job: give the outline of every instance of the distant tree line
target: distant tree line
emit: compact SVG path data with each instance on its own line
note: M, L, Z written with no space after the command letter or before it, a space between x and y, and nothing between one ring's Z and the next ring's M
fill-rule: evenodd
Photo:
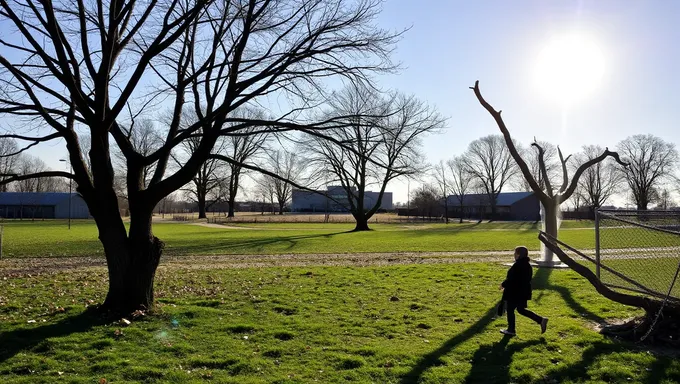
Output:
M592 217L595 209L613 204L613 197L621 197L628 207L640 210L653 209L667 210L677 207L676 197L680 190L680 158L675 145L653 135L643 134L631 136L621 141L613 148L619 153L621 160L629 165L624 167L612 158L608 158L586 169L581 176L573 194L561 209L583 212L582 217ZM431 166L426 176L419 179L423 184L411 194L409 204L411 214L430 217L442 217L447 223L450 217L464 218L459 213L451 214L452 208L458 208L455 212L461 212L463 201L462 196L470 194L484 195L489 218L497 217L496 206L497 197L501 192L522 191L532 191L509 152L503 135L489 135L471 142L465 152ZM524 158L531 173L542 189L562 183L562 165L557 147L549 142L538 141L533 145L525 145L515 142L515 146ZM596 158L604 152L604 148L596 145L584 145L578 153L564 159L568 174L573 174L579 165ZM538 147L542 149L545 171L541 170Z

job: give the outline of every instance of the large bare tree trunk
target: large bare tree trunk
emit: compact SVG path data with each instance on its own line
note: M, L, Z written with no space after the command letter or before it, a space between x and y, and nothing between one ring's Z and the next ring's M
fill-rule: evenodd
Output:
M198 199L197 197L197 202L199 214L199 219L204 219L207 217L206 212L206 200L204 195L199 194Z
M236 171L232 168L232 175L230 176L229 187L228 206L229 204L228 211L228 217L233 218L235 215L235 207L236 197L238 190L239 176L233 173Z
M113 217L109 220L99 220L100 239L104 247L109 269L109 290L102 309L115 312L126 313L139 309L147 310L153 307L154 299L154 292L153 287L156 270L158 266L164 245L162 241L153 236L151 229L151 212L137 213L131 210L131 217L129 235L126 237L125 228L117 225L118 218Z
M648 200L646 196L640 196L637 202L637 210L648 210Z
M558 237L558 213L559 208L553 204L544 204L544 216L543 218L545 227L544 230L546 233L554 238ZM553 264L553 251L547 247L543 247L543 254L541 260L542 263L549 264Z
M355 227L353 231L357 232L358 231L369 231L370 229L368 225L368 219L363 215L359 216L355 216L356 223Z
M230 197L228 200L228 213L227 217L233 218L235 215L234 207L235 203L235 198ZM264 205L263 207L263 213L264 211Z

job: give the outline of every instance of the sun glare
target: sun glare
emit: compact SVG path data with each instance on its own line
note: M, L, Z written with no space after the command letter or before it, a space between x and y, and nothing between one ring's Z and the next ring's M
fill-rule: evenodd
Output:
M536 78L537 86L545 96L556 100L565 106L570 105L581 100L600 85L604 71L604 60L602 52L594 41L585 36L573 34L553 38L540 53L536 65Z

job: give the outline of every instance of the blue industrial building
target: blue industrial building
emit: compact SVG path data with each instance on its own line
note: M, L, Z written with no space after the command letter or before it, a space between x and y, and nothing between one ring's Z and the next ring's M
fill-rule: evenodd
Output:
M65 219L69 218L80 219L86 219L90 217L89 210L85 202L79 194L75 193L43 192L2 192L0 195L0 218L25 219ZM70 198L70 216L69 213L69 196Z
M499 194L496 199L496 220L540 221L540 202L537 196L532 192L505 192ZM461 202L457 195L451 195L447 198L449 217L460 218L458 217L469 218L490 217L491 213L491 206L488 195L484 194L465 194L462 199L462 208Z
M293 189L292 194L291 212L349 212L347 199L347 195L345 189L339 186L332 186L327 188L326 192L320 191L316 193L310 191ZM370 209L375 205L379 196L379 192L365 191L364 209ZM393 209L393 199L392 192L384 192L379 209L384 211Z

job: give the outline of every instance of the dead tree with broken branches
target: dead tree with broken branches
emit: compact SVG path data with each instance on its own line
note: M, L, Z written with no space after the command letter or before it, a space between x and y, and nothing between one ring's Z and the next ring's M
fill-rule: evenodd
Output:
M481 105L485 108L494 119L504 138L509 151L516 162L523 176L543 206L545 231L550 236L558 239L558 219L561 204L567 200L574 192L581 176L587 169L609 157L614 158L620 165L627 165L621 161L617 153L605 149L600 155L591 158L578 166L570 180L567 163L571 156L564 157L558 146L558 154L562 172L562 183L558 186L552 186L545 161L545 149L536 141L532 144L538 151L538 162L542 178L542 184L537 181L526 162L519 153L501 116L501 110L496 110L484 99L479 88L479 81L476 81L474 87L470 87L473 91ZM553 264L553 251L548 248L544 253L542 263Z

